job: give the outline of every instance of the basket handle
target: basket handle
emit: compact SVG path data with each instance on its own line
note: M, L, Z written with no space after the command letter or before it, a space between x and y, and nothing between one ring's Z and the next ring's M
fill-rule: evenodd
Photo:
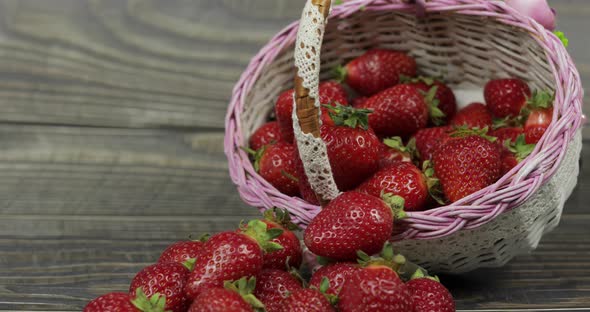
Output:
M324 206L339 193L333 178L327 155L325 143L321 140L320 125L320 106L318 93L320 61L320 53L324 32L331 6L331 0L307 0L300 22L295 49L294 106L293 121L294 131L300 157L310 184L321 205Z
M320 108L318 87L321 61L320 54L324 33L325 26L328 20L331 6L331 0L307 0L300 22L295 47L295 66L296 72L294 80L295 90L294 95L293 124L296 141L303 166L310 185L323 207L340 193L335 183L327 154L326 144L321 140L320 125ZM426 10L426 3L430 0L401 0L407 3L415 4L417 16L423 16Z

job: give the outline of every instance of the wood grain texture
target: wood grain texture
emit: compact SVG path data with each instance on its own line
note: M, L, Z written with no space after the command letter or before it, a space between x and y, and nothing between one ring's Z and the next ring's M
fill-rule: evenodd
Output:
M234 228L241 220L256 217L258 211L243 204L229 178L223 148L223 122L232 87L250 59L272 35L299 16L303 1L267 0L0 0L0 311L79 311L90 299L107 292L126 289L135 272L154 261L169 243L206 232L217 232ZM506 311L513 309L590 309L590 247L588 242L590 215L587 207L590 191L590 129L583 130L585 139L579 185L567 203L561 226L544 238L536 252L516 259L504 268L481 270L466 275L442 277L457 298L459 310ZM572 41L569 49L576 62L585 86L590 86L590 49L587 17L590 12L590 3L585 0L550 0L560 14L559 27Z

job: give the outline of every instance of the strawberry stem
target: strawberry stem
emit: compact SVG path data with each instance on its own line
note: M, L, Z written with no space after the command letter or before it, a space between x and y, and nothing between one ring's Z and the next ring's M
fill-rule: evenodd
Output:
M406 211L405 213L404 209L405 204L405 200L403 197L389 193L384 193L386 192L382 191L381 196L382 200L391 208L395 219L397 220L402 219L407 217Z
M283 246L277 243L272 241L274 239L278 237L283 233L283 229L277 228L267 229L267 224L259 220L250 220L247 225L242 225L240 228L240 232L250 237L256 241L265 252L271 252L283 249Z
M433 86L427 91L429 92L420 91L424 97L429 111L429 115L434 125L439 126L445 123L446 114L438 107L440 103L438 99L436 99L436 94L438 90L438 86Z
M468 128L467 126L459 126L461 127L456 127L450 134L451 137L456 138L463 138L471 136L478 136L483 138L486 139L491 142L495 142L498 138L487 135L489 129L488 127L480 128L476 127L472 128Z
M158 293L153 294L152 296L148 298L141 287L138 287L135 294L135 298L131 300L132 304L141 311L146 312L169 312L165 310L166 300L166 296Z
M429 194L435 201L441 205L445 205L446 204L444 200L444 195L440 181L435 175L435 171L431 161L428 160L423 163L423 171L426 178L427 185Z
M338 103L336 106L333 106L325 104L323 106L328 109L330 117L334 122L336 126L346 126L354 129L359 126L366 131L369 127L368 122L368 115L374 111L367 109L359 109L348 106L344 106Z
M291 222L291 218L289 212L284 209L276 207L272 207L274 208L267 210L263 213L264 219L268 220L268 221L276 223L285 228L291 231L302 230L299 226Z
M335 77L335 80L340 83L345 83L347 76L348 75L346 67L340 65L335 68L334 68L333 72Z
M515 155L518 162L520 162L530 155L535 148L537 144L526 144L525 134L520 134L513 144L509 138L504 142L504 146L511 152Z
M265 307L263 303L257 298L253 294L256 284L256 278L252 277L248 279L247 277L243 277L236 281L224 281L224 288L228 290L233 291L239 294L243 299L245 301L250 304L253 308L257 310L264 311Z

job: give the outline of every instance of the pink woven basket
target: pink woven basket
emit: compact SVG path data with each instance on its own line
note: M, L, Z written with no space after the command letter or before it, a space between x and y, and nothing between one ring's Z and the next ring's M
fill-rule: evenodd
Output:
M583 92L577 70L562 43L555 35L533 20L519 13L501 1L477 0L434 0L417 4L408 4L398 0L353 0L333 7L325 31L321 53L321 79L330 79L332 67L343 64L370 48L379 47L405 51L415 58L422 73L431 76L444 75L446 80L456 88L475 90L490 79L501 77L518 77L528 82L532 89L553 90L555 94L553 122L533 153L524 161L494 184L453 204L422 212L408 212L408 218L401 221L393 240L399 242L429 240L439 244L454 235L453 243L462 248L455 238L493 224L494 229L504 226L497 220L501 215L505 219L515 218L510 212L530 201L561 167L568 167L563 179L577 176L577 156L580 147L572 148L582 123L582 102ZM283 195L256 173L247 155L240 147L247 145L250 134L268 119L279 92L293 87L294 63L293 54L299 23L295 22L278 33L253 59L234 88L226 120L225 152L229 161L230 175L245 202L263 211L274 206L287 208L296 222L304 226L322 209L299 198ZM491 237L487 247L480 248L477 265L463 255L455 255L453 259L430 259L426 265L442 271L465 271L481 266L500 266L515 254L534 248L543 234L554 226L559 219L563 204L573 186L568 186L569 190L562 190L554 207L534 217L532 221L522 223L521 227L536 227L535 222L543 224L521 235L529 248L502 245L509 239ZM483 257L492 246L508 254L500 258L486 261ZM573 157L565 161L576 163L569 166L561 166L564 158L571 148ZM449 264L462 261L472 263L459 265ZM508 220L512 226L520 221ZM412 245L424 247L427 242Z

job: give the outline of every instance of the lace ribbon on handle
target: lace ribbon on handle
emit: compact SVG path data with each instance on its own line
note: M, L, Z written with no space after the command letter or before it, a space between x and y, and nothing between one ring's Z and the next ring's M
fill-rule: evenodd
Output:
M308 0L303 12L297 36L294 55L296 72L295 79L295 87L293 117L293 128L299 152L309 183L316 194L322 206L337 196L339 192L333 177L327 153L326 145L321 138L320 129L321 125L319 95L320 54L325 28L331 5L331 0Z

